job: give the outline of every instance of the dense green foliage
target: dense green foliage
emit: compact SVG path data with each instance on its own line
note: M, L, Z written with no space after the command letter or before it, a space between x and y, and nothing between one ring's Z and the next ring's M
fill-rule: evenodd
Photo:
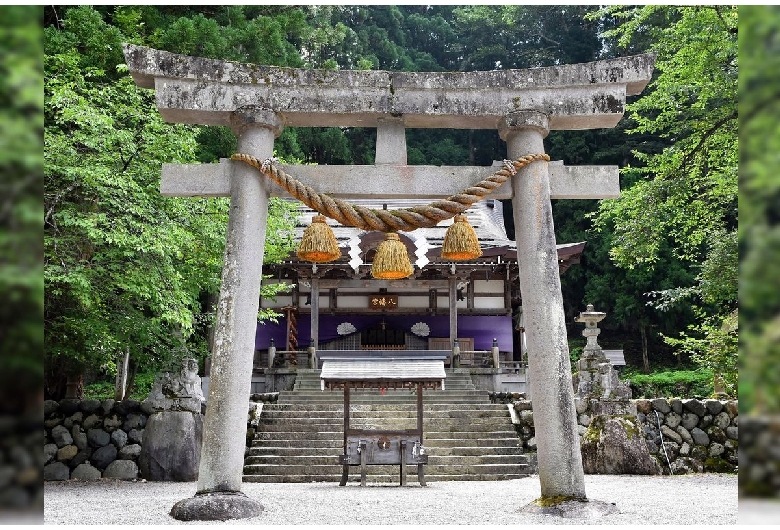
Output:
M139 6L61 6L45 8L47 96L46 147L47 367L58 356L93 366L110 366L119 347L130 339L134 358L151 366L167 357L180 334L194 350L203 351L209 307L218 284L226 202L162 198L154 191L162 162L210 162L233 153L236 138L227 128L171 126L160 121L149 93L135 88L124 70L120 42L128 41L178 53L254 63L307 68L454 71L533 67L582 62L654 50L658 55L656 78L640 97L634 98L625 119L613 130L553 131L545 141L550 155L570 165L613 164L623 167L623 199L616 201L557 201L553 204L558 241L588 241L581 264L562 276L564 303L572 337L581 337L573 318L590 303L608 314L601 340L620 336L626 351L641 351L647 366L669 363L672 350L722 374L730 371L736 329L722 327L736 308L736 59L735 10L725 7L598 8L594 6ZM356 128L287 128L275 144L278 157L322 164L371 164L374 158L375 130ZM495 131L407 130L409 164L488 165L505 157L505 146ZM287 252L289 240L268 244L265 257L275 259ZM505 218L512 238L511 205L505 204Z
M41 160L43 119L41 31L37 21L38 8L31 6L0 6L0 52L3 58L0 62L0 189L0 289L4 302L0 310L1 327L0 339L0 386L3 390L0 415L26 413L28 408L37 416L36 404L43 366L43 337L41 327L43 310L42 251L41 231L42 209L41 202L43 165Z
M777 272L780 268L780 160L780 62L780 9L776 6L741 6L740 11L740 61L743 68L740 74L740 224L739 228L740 280L739 298L740 308L740 408L745 412L780 413L780 277Z
M640 27L652 43L651 49L657 53L656 75L647 94L627 107L635 126L627 132L657 135L673 142L659 152L640 148L634 152L641 164L624 166L623 171L632 182L618 199L602 201L595 220L597 229L614 234L609 254L618 266L629 269L639 269L651 274L660 267L663 275L680 269L679 262L689 270L699 269L694 282L683 276L653 281L650 304L662 312L681 305L693 309L695 320L687 327L667 336L667 343L718 375L719 383L728 394L735 395L737 379L737 170L738 166L737 133L737 7L719 6L694 7L648 6L628 9L614 5L601 11L623 20L623 24L607 33L617 37L621 46L629 45Z
M712 397L714 392L713 385L713 374L710 370L662 370L645 373L629 370L622 373L620 379L629 385L634 399L644 398L648 399L677 397L686 398L699 398L703 399Z

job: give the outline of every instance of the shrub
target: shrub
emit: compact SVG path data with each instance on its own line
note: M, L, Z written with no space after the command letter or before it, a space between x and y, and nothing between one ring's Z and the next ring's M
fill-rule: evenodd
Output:
M701 369L696 370L671 370L659 371L648 374L626 371L621 378L629 384L634 398L683 397L710 397L714 392L712 371Z

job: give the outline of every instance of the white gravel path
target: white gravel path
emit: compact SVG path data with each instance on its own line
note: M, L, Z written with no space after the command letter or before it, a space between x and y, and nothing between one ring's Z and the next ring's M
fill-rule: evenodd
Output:
M587 520L576 520L544 515L521 513L520 509L541 495L538 476L506 481L431 482L424 489L415 483L403 488L395 485L371 484L363 488L353 483L341 488L335 483L281 484L243 483L242 492L263 504L264 512L257 518L219 522L180 522L169 516L170 509L178 500L195 495L196 483L124 482L103 480L96 482L50 482L45 484L44 524L91 525L163 525L186 524L291 525L499 525L522 524L679 525L693 526L732 525L738 522L737 475L724 474L699 474L677 476L585 475L586 494L590 500L615 503L620 513Z

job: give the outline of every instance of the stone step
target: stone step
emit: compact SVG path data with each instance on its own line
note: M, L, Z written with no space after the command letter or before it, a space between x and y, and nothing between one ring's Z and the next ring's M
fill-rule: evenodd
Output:
M439 414L455 414L450 417L467 417L473 414L479 414L483 412L499 412L508 416L509 410L506 405L489 403L461 403L454 405L435 403L425 403L423 407L423 415L427 417ZM277 413L305 415L324 414L327 418L334 414L340 416L344 415L344 405L330 403L326 404L304 403L288 404L263 404L263 415L273 415ZM349 411L351 416L365 415L374 412L383 413L387 411L398 413L417 415L417 405L409 403L400 403L392 405L370 404L350 404Z
M527 472L528 466L524 464L489 464L467 465L433 465L427 464L425 468L425 473L435 475L482 475L486 474L501 475L513 474L518 475ZM312 476L321 475L341 475L342 465L338 464L286 465L262 465L250 464L244 466L244 476L255 475L308 475ZM395 474L398 478L399 465L391 466L368 466L367 476L372 475L388 475ZM351 466L350 475L356 470L359 476L359 466ZM410 466L407 475L413 470L416 477L416 466Z
M280 396L279 401L280 404L289 404L336 405L341 404L343 407L343 399L320 396L293 395L289 396ZM350 399L350 404L353 405L363 404L368 405L390 405L413 404L417 402L412 397L390 396L365 396L358 399ZM452 395L428 399L425 400L425 405L435 405L480 404L480 403L489 404L488 399L476 396Z
M306 474L294 475L264 475L260 474L250 475L244 475L243 481L254 483L302 483L323 482L339 484L341 479L341 470L336 474L315 476ZM530 475L526 469L514 474L501 474L459 475L455 474L443 475L433 475L426 472L425 479L427 484L452 481L491 481L519 479ZM397 469L394 474L387 474L381 475L369 472L366 481L367 485L377 484L400 483L400 475ZM360 472L351 470L347 480L348 487L355 487L352 485L360 483ZM410 468L407 473L407 485L418 485L416 467Z
M319 455L338 455L343 454L343 445L341 439L332 444L313 448L311 444L303 444L299 447L261 444L250 448L248 453L249 457L269 455L274 455L280 457L289 457ZM450 447L440 446L434 447L426 443L425 446L429 453L434 452L436 456L480 456L486 454L486 448L480 445L466 446L454 446ZM515 445L506 447L496 446L490 447L490 455L506 455L525 456L521 447Z
M434 432L424 433L424 444L431 447L444 446L469 446L482 445L486 447L503 446L511 446L520 442L515 432L501 431L493 433L463 432ZM257 446L261 443L272 442L276 445L283 445L287 442L298 441L315 441L332 440L343 444L343 433L338 431L322 432L262 432L256 433L251 446Z
M523 455L500 455L488 454L469 456L461 456L429 454L428 466L474 466L490 464L495 465L522 465L527 464L527 458ZM294 456L264 455L248 456L245 461L245 465L284 466L321 466L338 465L338 454L334 455L316 455Z
M290 421L330 421L343 422L343 410L310 410L306 411L282 410L269 410L264 407L261 419L262 423L279 420ZM452 410L423 410L424 421L435 419L469 420L478 419L498 418L504 420L511 417L507 409L503 408ZM417 419L417 410L399 410L394 408L379 410L350 410L350 416L351 420L366 418L374 419L388 417Z
M506 418L475 418L471 420L463 419L442 418L438 419L423 418L423 431L456 432L472 431L487 432L492 432L506 428ZM333 430L332 427L339 424L343 426L343 421L336 421L332 419L316 420L299 420L277 419L268 421L261 421L259 430L263 432L316 432L324 430ZM350 418L350 427L354 429L377 429L384 430L417 429L417 422L415 418L400 418L388 416L386 417L362 418Z

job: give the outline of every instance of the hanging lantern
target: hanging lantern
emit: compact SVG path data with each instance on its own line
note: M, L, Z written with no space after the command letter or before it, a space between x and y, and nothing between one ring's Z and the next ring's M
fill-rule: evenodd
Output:
M465 215L460 214L455 216L453 224L448 228L443 242L441 254L442 258L449 260L460 261L478 258L483 254L475 231L468 221Z
M325 216L321 215L315 215L310 226L306 228L296 253L300 259L316 263L323 263L333 261L337 259L342 255L332 229L327 225Z
M378 247L372 266L371 273L374 278L381 279L399 279L408 277L415 271L410 261L405 244L401 241L399 235L394 232L386 233L385 240Z

